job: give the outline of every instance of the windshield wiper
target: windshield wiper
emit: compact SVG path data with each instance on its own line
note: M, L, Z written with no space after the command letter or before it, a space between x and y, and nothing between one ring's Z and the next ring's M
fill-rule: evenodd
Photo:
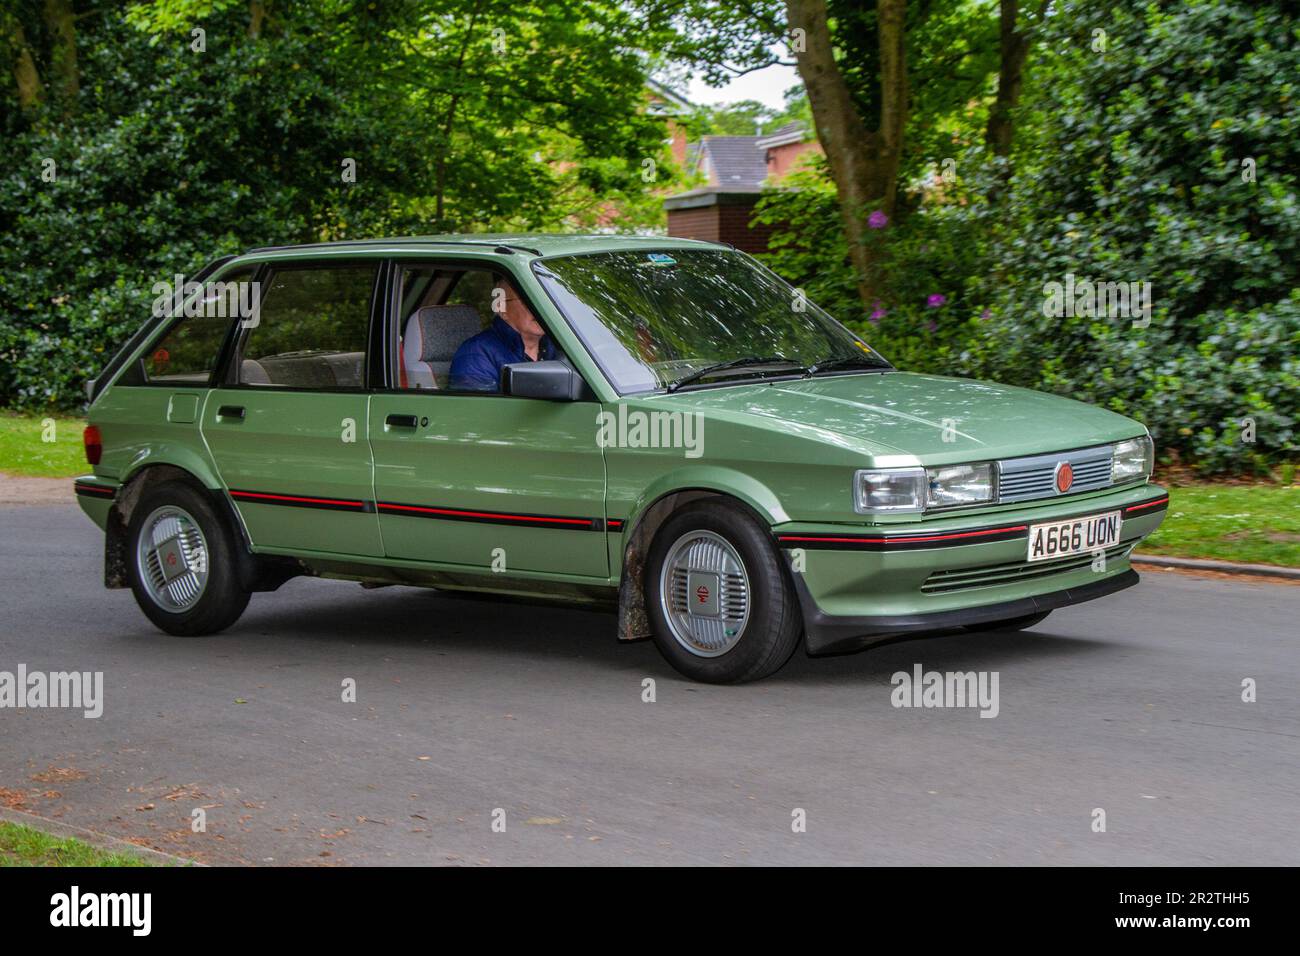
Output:
M893 368L889 363L882 361L872 361L860 356L850 355L825 359L815 363L807 368L805 374L810 377L819 372L860 366L866 368L883 370Z
M730 369L748 366L781 363L792 365L802 368L801 364L782 356L747 356L707 366L689 374L671 383L666 390L671 393L688 384L698 381L704 377L714 373Z

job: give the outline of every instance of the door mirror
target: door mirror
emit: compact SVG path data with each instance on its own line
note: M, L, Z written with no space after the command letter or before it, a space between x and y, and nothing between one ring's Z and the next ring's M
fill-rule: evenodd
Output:
M568 363L559 359L534 362L524 362L505 365L502 370L501 390L504 395L558 401L570 401L591 400L594 396L583 379Z

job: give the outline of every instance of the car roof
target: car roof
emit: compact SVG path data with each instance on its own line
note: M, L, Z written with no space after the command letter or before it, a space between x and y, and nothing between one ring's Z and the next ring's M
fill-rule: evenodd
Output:
M733 248L730 244L672 237L594 234L490 233L472 233L398 237L278 246L259 247L246 251L246 256L274 253L291 253L305 255L328 255L347 250L373 252L389 249L399 253L470 251L501 254L521 254L534 257L634 250L697 248Z

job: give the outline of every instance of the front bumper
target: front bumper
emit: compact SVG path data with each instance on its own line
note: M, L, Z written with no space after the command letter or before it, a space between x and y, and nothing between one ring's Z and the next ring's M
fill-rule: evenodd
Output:
M837 653L861 649L893 636L1021 617L1103 596L1136 584L1139 576L1128 565L1132 549L1160 525L1168 505L1168 493L1153 485L1028 507L1001 509L989 515L872 526L786 525L774 529L777 545L787 553L802 608L809 654ZM1027 562L1029 528L1033 525L1119 510L1122 517L1119 543L1103 552L1038 562Z
M853 617L828 615L821 611L806 593L806 585L796 577L796 584L804 609L805 636L809 653L815 655L837 654L859 650L894 636L941 630L1022 617L1102 597L1137 584L1140 579L1136 571L1128 568L1096 581L1050 593L974 607L904 615L884 615Z

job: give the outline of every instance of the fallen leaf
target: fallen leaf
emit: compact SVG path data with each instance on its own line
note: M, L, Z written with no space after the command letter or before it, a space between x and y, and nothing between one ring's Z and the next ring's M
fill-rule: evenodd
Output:
M86 772L72 768L61 768L50 766L46 770L32 775L31 779L38 782L49 783L60 781L74 781L84 779L88 776Z

